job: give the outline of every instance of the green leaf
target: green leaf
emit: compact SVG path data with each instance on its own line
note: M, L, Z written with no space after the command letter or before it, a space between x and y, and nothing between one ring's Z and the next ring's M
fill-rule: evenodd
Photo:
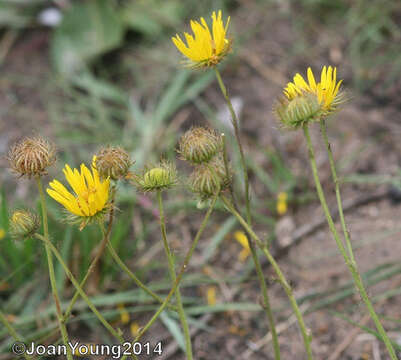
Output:
M84 68L87 63L96 57L108 51L117 47L121 44L123 36L123 26L118 15L111 2L107 0L97 0L85 2L76 2L65 15L62 22L55 32L51 44L51 55L54 67L59 72L65 75L75 73Z
M136 0L128 3L121 11L121 16L125 24L132 29L150 37L155 37L163 33L166 27L174 27L179 24L184 7L181 1L176 1L172 0L168 1L162 0L144 0L140 1Z
M185 351L185 339L178 323L165 312L160 313L160 318L164 324L168 329L177 342L181 349Z

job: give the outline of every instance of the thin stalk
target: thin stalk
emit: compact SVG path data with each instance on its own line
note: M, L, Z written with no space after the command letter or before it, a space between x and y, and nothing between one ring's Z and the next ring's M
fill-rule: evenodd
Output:
M278 340L278 336L275 325L273 314L270 303L267 286L261 265L255 248L254 241L248 238L248 243L250 248L256 271L263 298L263 308L265 311L272 337L273 347L276 360L280 360L280 348Z
M225 168L226 178L229 179L231 178L229 165L227 152L226 141L226 137L224 133L220 136L222 136L222 145L223 159ZM234 206L237 208L235 196L232 181L230 181L229 186L230 195L232 199Z
M175 269L175 265L174 258L172 254L168 243L163 205L162 194L159 189L157 192L157 197L159 208L159 212L160 226L164 248L168 261L168 266L172 285L173 287L177 280ZM175 294L177 304L179 317L183 328L186 345L186 355L188 360L193 360L192 347L190 333L188 323L186 317L184 308L182 302L179 286L176 287Z
M287 281L278 264L273 257L267 247L258 236L252 229L242 216L236 211L230 202L226 198L222 196L221 198L223 202L226 206L229 211L234 215L249 235L261 249L273 268L288 297L293 310L298 322L301 333L303 338L305 349L307 353L308 360L312 360L312 352L310 344L311 342L311 337L309 334L304 322L303 317L295 298L291 287Z
M69 341L67 330L65 324L63 320L63 314L60 303L55 274L52 254L50 248L51 243L49 239L48 221L47 212L46 201L41 180L41 179L38 175L36 178L37 185L39 192L42 211L43 227L45 243L45 247L47 258L49 272L50 282L52 290L53 297L56 305L57 317L62 338L64 344L66 348L68 360L73 360L70 348L68 345Z
M328 155L333 181L335 185L335 190L338 208L340 220L346 244L348 250L348 254L351 261L355 267L357 266L353 252L352 246L347 226L344 215L341 196L338 178L334 161L333 155L330 144L328 138L326 128L326 124L324 119L321 119L320 122L321 133L325 144Z
M119 256L115 250L110 242L108 242L107 246L109 251L111 255L115 261L119 266L135 283L138 287L139 287L158 302L162 304L164 300L145 285L138 279L134 273L130 271L130 270L125 264ZM177 311L177 307L169 304L168 307L170 310Z
M153 324L157 319L158 317L166 307L178 287L187 268L190 260L197 245L206 227L209 220L211 214L215 206L218 196L217 194L213 199L211 204L200 226L192 244L189 250L186 255L182 265L180 271L177 275L176 280L173 286L165 299L163 303L152 317L148 322L141 330L138 334L134 341L138 341L144 334Z
M268 294L267 286L256 250L253 242L251 239L247 239L251 252L255 267L263 298L263 305L268 321L272 337L273 346L276 360L280 360L280 350L276 328ZM239 147L245 187L245 188L247 222L251 227L250 197L249 199L249 185L248 174L243 150L239 132L239 123L234 110L229 96L220 74L217 68L215 68L217 80L230 111L232 118L232 122L235 132L236 139ZM225 168L226 176L230 177L227 152L226 146L225 135L222 135L223 143L223 157ZM238 212L238 207L237 207L232 184L230 182L229 190L235 208Z
M116 188L113 185L111 192L111 203L108 228L106 232L103 233L103 238L101 242L98 250L87 271L83 279L80 284L80 287L83 288L87 281L89 277L95 269L96 265L103 254L109 239L112 227L114 216L114 204ZM76 291L67 308L64 314L63 320L65 323L68 319L77 300L80 292Z
M35 234L36 238L43 241L48 244L49 248L54 254L57 259L63 268L67 276L70 280L88 306L96 316L99 320L111 334L123 344L124 340L120 332L122 331L116 331L110 324L101 314L96 307L82 289L77 281L65 263L60 254L55 246L51 243L43 236L39 234ZM132 356L136 359L136 356Z
M22 342L22 340L15 330L9 322L6 317L0 309L0 321L6 328L10 334L14 339L14 340L18 342ZM34 358L30 356L25 353L23 355L26 360L30 360Z
M327 204L326 200L320 181L317 168L313 147L310 136L308 127L306 124L303 129L307 144L310 162L316 187L317 193L326 217L330 229L339 249L352 275L356 287L359 292L382 339L387 349L392 360L398 360L392 344L380 321L368 296L361 277L356 265L348 255L336 229Z
M241 165L243 170L244 183L247 220L250 225L251 222L250 198L249 193L249 181L247 168L239 130L239 122L237 116L235 112L230 98L226 88L224 84L219 71L217 67L214 67L217 80L222 93L224 97L230 112L232 119L232 123L237 143L239 148Z

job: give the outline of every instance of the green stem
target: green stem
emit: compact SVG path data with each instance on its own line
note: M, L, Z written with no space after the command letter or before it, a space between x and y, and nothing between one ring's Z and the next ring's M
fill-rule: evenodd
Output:
M221 77L220 73L217 67L214 67L217 80L222 93L224 97L230 112L232 119L232 123L240 154L240 159L243 171L244 182L245 192L245 197L247 220L250 225L251 221L250 198L249 193L249 181L247 168L243 149L239 131L239 122L230 99L229 95Z
M197 245L197 244L203 233L209 220L211 214L215 206L218 196L217 194L213 199L211 204L200 226L192 244L191 247L187 253L184 260L179 273L177 275L176 280L173 286L165 299L163 303L160 307L148 322L141 330L137 336L133 341L138 341L144 334L153 324L161 313L165 309L171 298L175 293L176 289L177 289L184 274L187 269L189 262Z
M247 222L251 227L251 217L249 191L249 182L248 175L243 148L242 145L239 132L239 122L233 107L226 88L222 80L220 73L215 66L215 70L218 83L225 99L230 111L236 139L239 147L241 164L243 169L243 173L245 190ZM263 273L256 251L253 241L248 239L248 243L251 251L252 256L255 266L263 298L263 304L271 332L275 356L276 360L280 360L280 351L277 333L271 308L268 293L266 282ZM226 174L229 177L229 173L228 160L224 133L223 136L223 156ZM235 208L237 210L232 183L230 186L230 194Z
M261 249L273 268L288 297L293 310L298 322L303 339L306 352L309 360L312 359L312 352L310 344L311 340L311 336L309 334L304 322L303 317L295 298L291 287L287 281L278 264L273 257L267 247L238 212L234 208L230 202L224 197L222 196L222 200L226 206L229 211L234 215L249 235L256 243Z
M230 179L231 177L228 158L227 152L226 139L226 137L224 133L221 135L222 139L222 146L223 158L226 176L227 179ZM235 207L237 208L233 185L232 181L230 181L229 184L229 189L231 198Z
M355 267L357 266L353 252L352 245L350 239L349 232L345 220L343 209L338 177L337 174L333 156L327 134L326 127L325 119L321 119L320 122L321 131L324 141L328 155L332 176L335 186L335 190L338 208L340 220L346 244L348 250L348 254L351 261Z
M11 325L1 310L0 311L0 321L6 328L12 337L18 342L22 342L22 340L15 330ZM33 358L25 353L23 355L26 360L30 360Z
M70 348L68 345L69 341L68 335L67 331L66 326L63 320L63 315L60 303L55 274L52 254L50 248L51 243L49 239L48 221L47 214L46 200L45 197L41 180L42 179L37 175L36 180L39 192L42 211L43 227L45 243L45 247L47 258L49 273L50 281L52 292L56 307L58 321L60 330L62 337L63 342L66 348L68 360L73 360Z
M111 243L110 242L107 244L109 252L115 261L124 272L134 281L136 285L153 298L159 303L163 303L164 300L145 285L137 278L135 274L130 271L130 270L125 264L116 252ZM168 306L170 310L176 311L178 310L176 306L172 305L169 304Z
M107 231L103 233L103 238L101 242L98 250L85 275L83 279L80 284L80 287L83 288L92 272L94 271L97 264L99 260L103 254L109 239L112 227L114 216L114 202L116 189L113 185L111 192L111 203L109 221ZM76 291L67 308L64 314L63 320L65 323L68 319L77 300L80 292Z
M158 190L157 195L159 210L160 226L162 237L164 247L168 261L169 271L172 285L173 287L177 280L175 269L175 265L174 258L172 254L168 243L166 229L164 211L163 207L162 194L160 190ZM175 294L177 304L179 317L183 328L186 345L186 355L188 360L193 360L192 347L190 333L188 323L186 317L184 308L182 302L179 286L176 287Z
M66 274L72 283L89 307L99 320L111 334L123 344L125 339L121 336L121 331L117 332L110 324L101 314L89 298L82 289L77 281L65 263L60 254L55 246L51 243L43 236L39 234L34 234L38 239L44 241L49 247L63 268Z
M251 252L252 256L255 266L258 279L260 285L263 298L263 307L268 320L269 326L271 332L274 351L275 357L276 360L280 360L280 348L278 340L278 337L275 325L273 314L270 303L267 286L261 265L254 244L253 240L248 238L248 242Z
M320 181L317 168L313 147L310 136L308 127L306 124L303 129L307 144L310 162L319 199L323 209L331 232L344 259L351 273L357 289L358 290L383 341L387 349L392 360L397 360L397 356L389 338L382 325L376 313L367 293L355 262L349 257L336 229L327 204L326 200ZM352 253L352 246L350 257Z

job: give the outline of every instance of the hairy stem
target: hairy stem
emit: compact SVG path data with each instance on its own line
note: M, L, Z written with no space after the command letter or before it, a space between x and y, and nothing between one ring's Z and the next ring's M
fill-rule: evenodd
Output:
M157 191L157 196L159 208L160 227L162 236L163 243L168 262L169 272L173 288L177 280L175 269L175 265L174 258L172 254L168 243L163 205L162 194L160 190ZM175 290L175 294L178 310L179 317L183 328L185 341L186 345L186 355L188 360L193 360L192 347L190 333L188 323L186 317L184 308L182 302L179 286Z
M303 129L307 144L309 157L317 192L331 232L344 259L352 275L356 287L359 292L380 335L387 349L392 360L397 360L394 348L378 317L370 300L355 262L349 257L336 229L328 207L326 199L320 182L313 147L308 127L306 124ZM352 253L352 247L351 249L351 255Z
M306 352L309 360L313 359L312 358L312 352L310 344L311 342L311 337L309 334L304 322L301 310L300 310L295 298L291 287L287 281L278 264L273 257L267 247L258 236L252 229L242 216L237 212L228 199L222 196L222 199L227 208L237 219L240 223L244 229L255 242L261 249L268 260L272 266L278 278L286 293L298 322L299 326L303 339Z
M256 250L252 240L248 239L248 243L250 248L255 267L263 298L263 305L268 321L272 337L273 346L276 360L280 360L280 351L277 333L272 312L266 283ZM239 132L239 122L234 110L229 96L220 74L217 68L215 68L217 80L230 111L236 139L239 149L245 187L246 208L247 220L248 223L251 227L251 213L250 209L249 186L248 174L242 145ZM223 154L226 176L230 177L229 170L227 153L224 133L223 136ZM229 191L235 208L238 212L232 184L230 183Z
M338 178L334 161L333 155L326 131L326 124L324 119L321 119L320 122L321 132L326 148L328 155L333 181L335 185L335 190L338 208L340 220L348 252L349 257L354 266L356 267L356 262L354 256L351 242L348 229L345 220L343 209L341 196Z
M45 242L49 247L63 268L67 276L77 290L88 306L99 320L112 335L122 344L124 343L124 339L121 334L120 331L116 331L105 318L104 318L96 307L82 289L77 281L65 263L60 254L55 246L51 243L43 236L39 234L35 234L36 238ZM132 356L136 359L136 355Z
M119 256L115 250L110 242L108 242L107 246L109 251L111 255L115 261L119 266L135 283L135 284L159 303L163 303L164 300L145 285L140 281L136 275L132 272L130 270L125 264ZM177 311L177 307L173 305L168 304L168 308L174 311Z
M69 341L68 335L67 331L66 326L63 320L63 315L60 303L60 301L55 275L52 253L51 254L50 246L51 245L49 238L48 221L47 212L46 201L40 176L37 176L36 179L38 190L40 195L40 199L42 211L43 227L45 243L45 247L47 258L50 281L52 292L56 307L57 317L62 338L64 344L66 348L68 360L73 360L70 348L68 345Z
M9 322L6 317L0 309L0 322L3 324L10 334L14 339L14 340L18 342L22 342L22 340L21 338L16 331ZM30 360L34 358L30 356L25 353L23 355L26 360Z
M97 252L88 269L83 279L80 284L80 287L83 288L92 272L94 271L99 260L103 254L111 233L114 216L114 202L116 189L113 185L111 192L111 199L112 197L111 203L108 228L106 232L103 233L103 237ZM66 322L67 321L76 302L79 296L79 292L76 291L67 308L64 314L63 320Z
M219 71L217 67L215 67L215 72L218 83L225 100L230 112L235 135L239 150L240 154L240 158L241 164L243 171L244 185L247 220L250 225L251 222L250 198L249 193L249 181L247 168L244 153L239 130L239 122L228 93L226 88L224 84Z
M165 308L174 294L181 281L182 278L188 266L198 242L202 235L206 227L209 220L211 214L215 206L218 196L217 194L213 199L211 204L200 226L192 244L189 250L186 255L182 265L180 271L177 275L174 285L168 294L163 303L160 307L148 322L141 330L137 336L133 341L138 341L144 334L154 323Z

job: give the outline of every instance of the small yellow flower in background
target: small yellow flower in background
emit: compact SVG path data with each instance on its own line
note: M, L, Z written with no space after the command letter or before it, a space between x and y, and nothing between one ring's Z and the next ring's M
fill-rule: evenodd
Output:
M117 307L120 313L120 320L122 324L128 324L130 320L130 316L128 312L125 308L124 304L118 304L118 306Z
M239 326L234 325L230 325L228 329L228 332L231 334L235 335L244 336L248 333L247 330L237 327Z
M6 233L4 229L0 228L0 240L4 238L5 237Z
M307 69L307 76L308 82L306 82L302 76L298 72L294 77L292 82L288 83L284 91L285 96L290 100L292 100L297 97L306 93L310 93L316 95L319 103L321 105L324 112L329 113L335 110L338 105L343 101L343 95L339 91L342 80L337 82L336 68L331 66L328 67L324 66L321 72L321 77L320 82L316 83L314 75L310 67Z
M207 297L207 301L208 305L212 306L216 304L216 287L214 286L209 286L207 289L207 294L206 292Z
M286 192L280 192L277 196L276 210L279 215L283 215L287 212L288 208L287 201L288 200L288 196Z
M55 200L61 204L72 214L83 220L80 227L80 230L94 217L103 213L107 206L109 194L109 187L110 183L109 179L101 181L97 170L94 165L96 158L94 156L91 171L83 164L81 164L80 171L74 168L73 171L67 163L63 171L66 178L74 193L72 193L62 184L57 179L49 183L51 188L47 188L47 193Z
M243 248L240 253L238 257L241 262L244 262L251 253L247 237L244 232L240 231L236 231L234 234L234 238L240 243Z
M191 20L190 24L194 35L184 32L186 43L182 40L178 34L171 39L179 51L190 60L189 65L197 67L209 67L217 65L231 49L231 41L226 38L227 29L230 21L230 17L228 17L225 27L222 18L222 13L220 9L217 14L213 11L212 18L212 33L210 30L206 22L203 17L198 21Z
M88 343L86 344L82 344L76 348L74 349L73 354L74 356L83 357L87 357L88 354L93 353L95 354L97 350L97 345L95 344Z
M132 322L130 326L130 331L133 338L134 338L138 335L141 328L139 324L136 322Z

